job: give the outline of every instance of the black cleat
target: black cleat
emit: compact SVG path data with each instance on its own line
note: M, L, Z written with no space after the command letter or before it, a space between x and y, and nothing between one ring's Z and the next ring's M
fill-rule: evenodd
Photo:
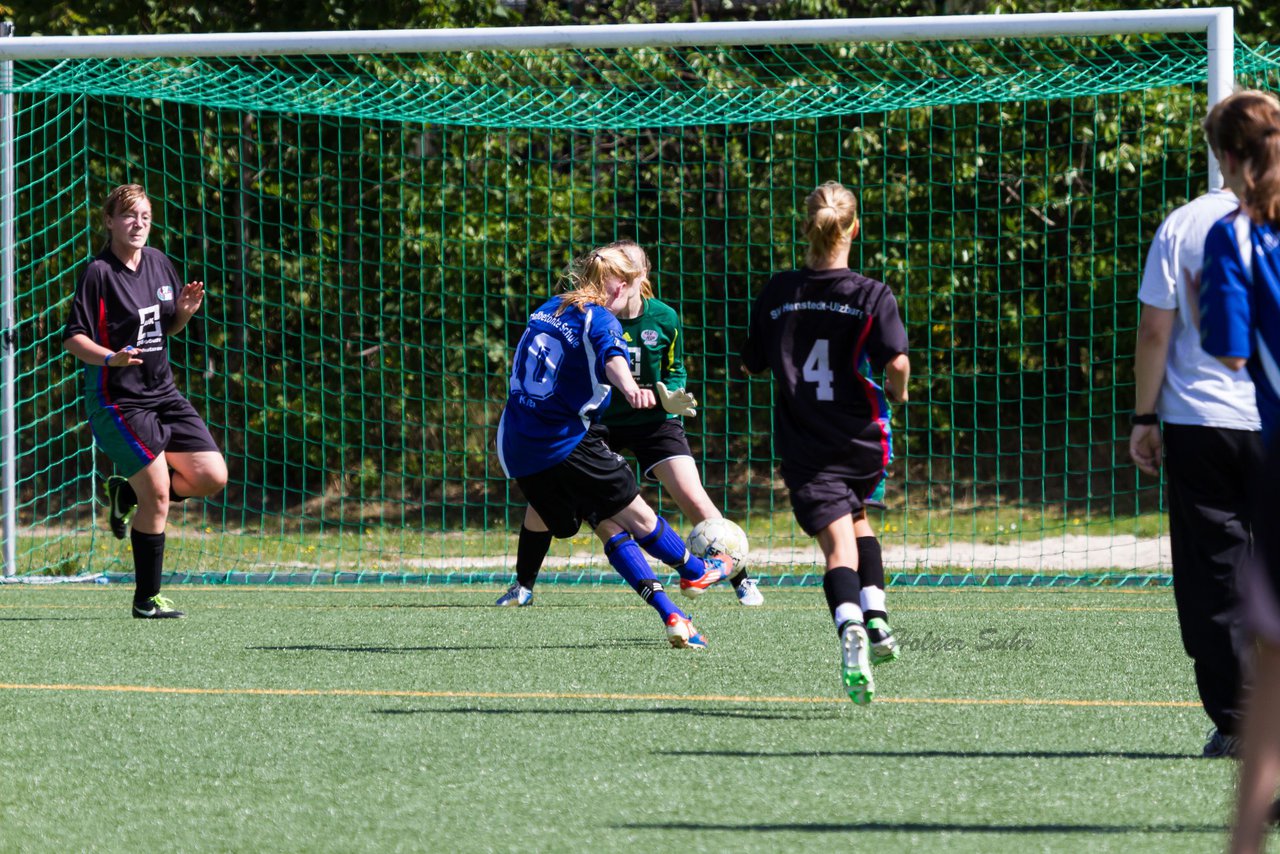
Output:
M1210 732L1208 740L1203 749L1201 754L1203 758L1239 758L1240 740L1238 736L1225 734L1216 728Z
M136 508L137 501L136 496L127 479L118 475L114 475L107 478L104 484L104 489L107 495L108 519L112 535L117 539L125 539L128 523Z
M167 598L157 594L141 603L134 602L132 609L132 616L137 619L157 619L180 618L186 617L184 613L173 608L173 603Z

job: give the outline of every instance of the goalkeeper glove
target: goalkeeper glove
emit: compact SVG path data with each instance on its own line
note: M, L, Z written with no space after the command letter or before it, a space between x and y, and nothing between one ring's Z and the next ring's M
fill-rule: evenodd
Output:
M664 383L658 381L654 387L661 406L669 413L686 417L691 417L696 415L697 400L691 393L684 389L668 390Z

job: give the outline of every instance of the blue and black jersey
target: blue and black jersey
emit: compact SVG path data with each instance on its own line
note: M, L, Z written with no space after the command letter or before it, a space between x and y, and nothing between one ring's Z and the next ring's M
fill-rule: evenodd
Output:
M543 471L567 458L608 403L611 390L603 366L616 355L626 358L628 350L618 321L605 307L587 303L583 308L565 307L560 297L555 297L534 312L514 354L507 402L499 423L498 448L500 462L507 477L521 477Z

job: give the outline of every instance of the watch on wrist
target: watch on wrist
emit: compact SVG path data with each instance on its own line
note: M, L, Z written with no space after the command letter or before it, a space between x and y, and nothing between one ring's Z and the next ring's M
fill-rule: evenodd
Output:
M1131 425L1135 426L1148 425L1155 425L1159 423L1158 415L1154 412L1142 413L1134 412L1130 418Z

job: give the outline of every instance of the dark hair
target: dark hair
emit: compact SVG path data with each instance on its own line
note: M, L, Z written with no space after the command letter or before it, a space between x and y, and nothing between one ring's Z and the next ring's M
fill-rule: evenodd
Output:
M1214 106L1203 123L1206 138L1214 152L1220 159L1227 153L1240 162L1243 168L1244 194L1242 200L1246 205L1251 216L1275 225L1280 225L1280 100L1271 94L1255 90L1243 90L1232 94Z

